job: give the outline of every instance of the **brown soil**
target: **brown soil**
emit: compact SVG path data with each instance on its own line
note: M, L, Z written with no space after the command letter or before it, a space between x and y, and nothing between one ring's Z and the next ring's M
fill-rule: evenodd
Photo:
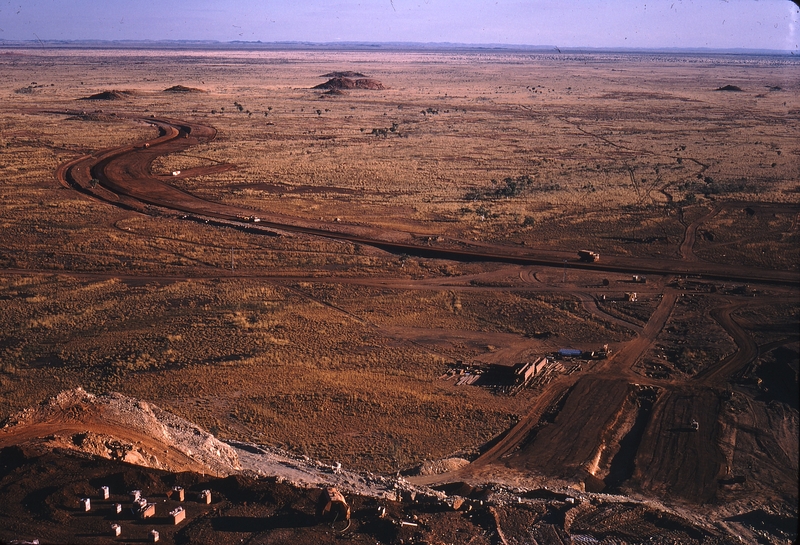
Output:
M327 193L349 195L364 193L348 188L330 187L332 186L323 187L308 185L284 185L261 183L255 183L251 184L244 184L238 187L245 189L254 189L270 193L279 194L323 194Z
M713 501L718 487L718 479L724 475L724 457L718 446L721 434L720 421L723 407L717 391L704 389L680 389L663 394L655 406L635 460L635 472L632 478L634 488L664 497L681 497L699 505ZM699 429L696 433L689 424L695 419L699 424Z
M392 84L384 93L349 93L317 109L302 82L351 60L347 53L265 52L247 58L220 52L198 52L198 64L183 65L158 52L143 67L123 59L85 77L91 88L148 84L148 114L121 100L116 118L64 124L82 90L75 83L19 95L13 90L31 79L70 82L94 56L119 59L119 52L39 52L5 65L2 154L5 214L0 243L0 401L4 416L50 394L82 384L94 392L117 391L160 404L223 437L280 446L294 453L388 474L423 463L446 472L413 477L420 483L512 484L524 500L528 489L559 484L661 501L706 529L772 543L787 541L781 523L797 515L798 420L796 395L798 194L795 174L797 130L785 98L797 90L787 75L797 60L750 59L759 69L725 58L595 55L579 59L517 54L448 56L365 52L359 63ZM608 342L611 358L563 360L514 396L502 388L456 385L448 370L491 364L507 367L567 347L595 350ZM499 526L522 541L565 542L569 519L557 505L508 514L497 504L480 530L448 510L446 518L476 542ZM596 521L610 539L626 539L625 519L672 522L632 507L588 516L581 532ZM708 86L708 65L714 62L720 77L752 89L783 84L786 94L714 93ZM63 440L99 451L111 445L112 429L87 433L71 428ZM176 81L205 81L209 94L162 93ZM575 253L580 247L599 250L601 261L582 264ZM680 431L690 419L698 420L698 431ZM705 126L701 140L688 126ZM449 467L442 459L472 461Z
M181 471L189 470L227 474L240 468L234 451L191 423L174 417L155 406L117 394L95 396L80 389L62 392L38 406L8 417L0 430L0 447L33 443L59 450L75 450L150 467Z
M102 199L141 209L141 203L160 206L183 212L196 213L229 220L239 220L253 211L246 208L230 206L200 198L152 176L151 164L160 155L182 151L191 146L212 141L217 136L214 127L165 119L144 118L140 120L158 126L161 131L161 137L146 143L107 151L99 157L91 156L61 166L57 175L64 185L80 188ZM540 251L533 255L510 246L483 249L463 240L440 240L446 244L432 246L412 243L418 234L351 224L337 228L327 224L272 212L269 221L262 222L262 226L288 230L368 244L384 250L409 253L427 257L461 260L482 260L529 264L545 264L556 265L569 260L569 267L592 270L657 273L686 272L698 273L708 277L726 279L767 280L790 284L796 275L782 271L771 271L742 267L735 272L729 268L706 262L687 264L670 260L651 260L613 257L604 259L599 263L586 263L574 257L566 261L564 252ZM195 176L206 170L210 173L221 167L216 166L195 170ZM91 175L102 183L99 187L89 186Z
M524 441L521 448L505 461L513 467L523 467L530 471L540 471L545 474L566 479L581 481L587 471L593 475L597 472L593 458L599 456L598 449L606 448L607 436L619 420L619 413L623 410L625 401L630 392L627 382L593 379L581 379L575 385L563 400L539 422L539 429L534 429Z

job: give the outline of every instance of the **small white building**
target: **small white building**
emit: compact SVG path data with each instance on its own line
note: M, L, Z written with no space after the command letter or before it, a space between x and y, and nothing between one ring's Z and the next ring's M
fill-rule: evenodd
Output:
M138 512L138 518L143 519L154 517L156 513L156 505L152 503L145 503L147 504L140 508Z
M172 520L173 526L178 524L185 519L186 515L186 510L182 507L178 507L170 512L170 516Z

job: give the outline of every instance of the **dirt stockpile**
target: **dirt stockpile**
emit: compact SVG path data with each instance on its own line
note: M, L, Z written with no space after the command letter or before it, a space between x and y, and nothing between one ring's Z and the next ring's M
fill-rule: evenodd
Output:
M715 91L740 92L742 92L741 88L737 86L729 84L715 89Z
M65 119L67 120L74 121L95 121L106 122L119 120L115 113L106 114L101 110L93 112L81 112Z
M377 80L369 78L354 79L345 77L334 77L325 82L314 87L314 89L337 89L339 90L346 89L384 90L385 88L381 82Z
M105 91L91 95L87 97L84 97L78 100L102 100L106 101L117 100L123 100L129 98L133 93L126 91L110 90L112 91Z
M203 93L204 91L200 89L196 88L187 87L182 85L175 85L164 90L164 92L171 93Z
M468 465L469 461L462 458L447 458L447 459L428 461L423 463L409 472L409 475L435 475L455 471Z

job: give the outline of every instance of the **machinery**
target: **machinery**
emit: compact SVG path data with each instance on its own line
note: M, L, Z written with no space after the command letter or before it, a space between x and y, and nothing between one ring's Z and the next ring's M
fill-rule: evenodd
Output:
M581 261L586 262L597 262L600 258L600 254L593 251L587 250L579 250L578 255Z

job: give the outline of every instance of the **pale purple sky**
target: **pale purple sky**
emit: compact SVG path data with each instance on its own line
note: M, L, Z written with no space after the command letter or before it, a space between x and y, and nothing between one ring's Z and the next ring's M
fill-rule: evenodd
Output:
M800 8L790 0L475 0L222 0L0 0L0 45L3 40L68 40L72 39L131 40L305 41L318 42L360 41L377 42L434 42L551 45L562 47L695 47L772 49L799 52Z

